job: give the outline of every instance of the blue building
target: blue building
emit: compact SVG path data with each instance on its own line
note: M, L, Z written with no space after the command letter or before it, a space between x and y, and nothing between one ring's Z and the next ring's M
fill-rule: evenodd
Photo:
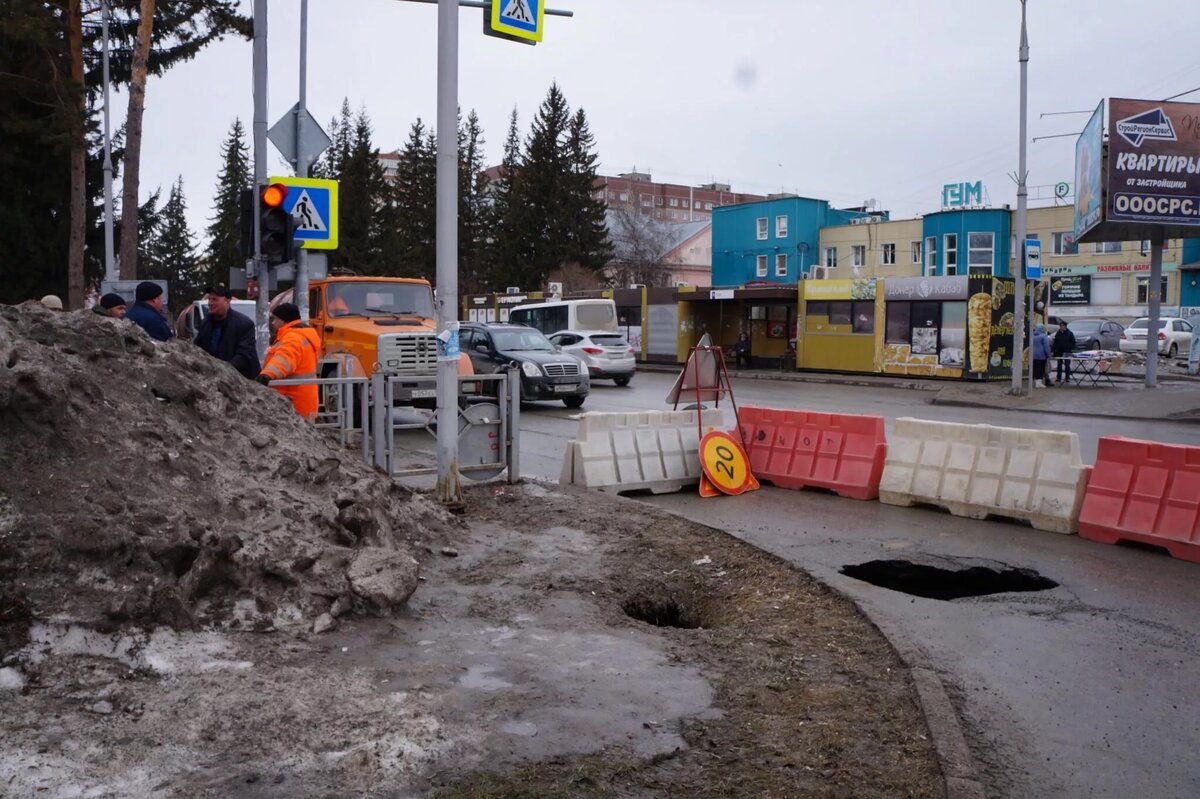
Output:
M1010 229L1011 212L1006 209L971 209L944 211L926 214L922 217L923 243L922 248L924 271L926 275L946 276L972 274L983 274L1010 277Z
M818 250L821 227L848 225L852 219L869 218L873 215L860 210L832 209L827 201L795 196L785 196L754 202L713 208L712 286L740 286L757 282L795 284L819 259Z

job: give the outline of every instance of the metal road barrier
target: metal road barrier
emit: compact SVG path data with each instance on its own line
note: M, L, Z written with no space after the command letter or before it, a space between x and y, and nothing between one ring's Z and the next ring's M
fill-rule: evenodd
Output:
M399 469L396 448L396 430L424 430L436 438L436 416L421 422L399 422L397 418L395 383L404 377L376 374L369 377L339 377L273 380L271 386L317 385L322 390L322 405L313 424L318 427L337 430L343 448L358 434L362 460L396 477L437 474L436 466ZM518 372L510 369L507 373L459 376L459 396L465 398L458 408L458 471L474 479L489 479L507 471L509 484L519 481L519 449L520 381Z

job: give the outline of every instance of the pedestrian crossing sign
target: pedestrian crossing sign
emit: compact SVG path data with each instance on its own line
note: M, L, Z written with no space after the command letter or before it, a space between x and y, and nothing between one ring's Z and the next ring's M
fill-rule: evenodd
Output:
M288 189L282 207L291 214L295 222L294 238L304 249L317 250L338 249L338 182L333 180L292 177L271 177L268 182L284 184Z
M544 0L491 0L491 28L496 32L532 42L539 42L543 40Z

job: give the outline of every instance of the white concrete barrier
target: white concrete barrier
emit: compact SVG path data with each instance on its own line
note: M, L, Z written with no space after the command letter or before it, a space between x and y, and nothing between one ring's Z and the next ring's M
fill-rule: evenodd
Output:
M982 518L992 515L1028 520L1036 529L1067 534L1075 533L1090 468L1082 463L1076 433L960 424L900 417L894 422L880 488L880 502L907 507L919 503L940 505L959 517Z
M585 413L580 418L576 438L568 442L560 479L562 484L573 484L615 493L644 490L657 494L677 491L688 485L698 485L700 478L698 413L702 413L704 431L722 425L723 413L718 408L701 411L650 411L623 413Z

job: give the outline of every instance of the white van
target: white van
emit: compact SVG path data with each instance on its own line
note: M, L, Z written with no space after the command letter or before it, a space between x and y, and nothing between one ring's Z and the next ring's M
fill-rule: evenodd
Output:
M510 311L508 320L509 324L520 324L537 329L547 336L566 330L578 330L618 332L616 307L613 299L575 299L543 302L518 306Z

